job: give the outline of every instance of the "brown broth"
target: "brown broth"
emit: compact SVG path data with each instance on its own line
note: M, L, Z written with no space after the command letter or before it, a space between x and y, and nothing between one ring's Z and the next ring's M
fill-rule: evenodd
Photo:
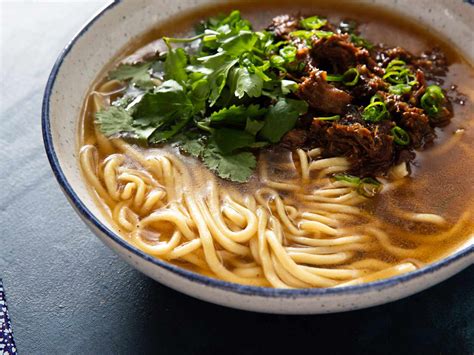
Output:
M447 54L450 64L444 87L454 85L468 98L464 105L454 104L454 118L448 126L436 130L437 138L431 148L417 152L417 156L411 168L411 174L404 184L396 189L385 191L363 206L369 213L376 216L391 234L393 243L404 247L414 244L406 237L413 233L427 232L434 228L421 224L403 222L394 215L394 211L401 209L412 212L439 214L448 220L452 226L465 210L474 210L474 150L472 144L474 140L474 92L473 88L474 76L473 66L438 34L430 29L423 28L412 20L376 7L358 5L348 2L336 2L322 1L314 2L295 0L290 4L286 1L240 2L230 2L223 5L203 8L197 11L179 16L150 30L131 43L104 69L104 73L117 63L131 55L141 48L144 54L147 50L147 45L163 36L177 36L189 33L194 25L210 16L235 9L241 10L244 17L252 21L256 29L266 27L273 16L285 13L300 13L304 15L323 15L333 22L346 18L355 19L361 24L360 28L362 36L375 43L382 42L390 46L400 45L416 55L436 45ZM419 258L424 262L432 262L450 253L468 241L474 229L474 222L472 218L468 227L455 238L436 244L429 256ZM86 105L81 126L80 145L93 143L93 125L90 105ZM386 261L394 262L393 257L378 251L371 252L373 257L383 256ZM448 146L459 128L465 130L455 144ZM242 189L251 192L259 183L254 179ZM203 169L198 162L188 160L197 169ZM97 87L104 80L99 80L93 87ZM225 182L228 187L233 185Z

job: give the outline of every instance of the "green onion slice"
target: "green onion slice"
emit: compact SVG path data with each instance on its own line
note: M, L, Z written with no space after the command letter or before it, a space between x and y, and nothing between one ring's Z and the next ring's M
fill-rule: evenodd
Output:
M335 181L341 181L346 182L353 185L357 185L358 186L360 184L361 180L360 178L352 175L346 174L337 174L333 176L333 177Z
M375 101L374 96L371 100L371 102L368 106L364 108L364 110L362 114L362 118L367 121L374 122L378 122L384 119L389 117L389 113L384 102L382 101Z
M343 81L346 86L352 86L356 85L359 79L360 75L360 74L356 68L349 68L343 75Z
M322 19L317 16L313 16L300 20L300 25L304 28L310 30L317 30L327 24L327 20L326 19Z
M380 193L383 187L383 185L377 180L376 179L367 177L360 180L360 183L357 189L357 192L361 195L368 198L373 197L379 193Z
M340 119L340 115L333 115L335 116L323 117L315 117L314 120L327 121L335 121Z
M440 87L436 85L431 85L427 87L425 92L421 98L420 102L422 107L427 114L431 117L437 117L441 110L445 99L445 97Z
M326 77L326 81L331 82L343 82L344 85L348 86L352 86L356 85L359 79L360 75L360 74L356 68L349 68L344 74L340 75L327 75Z
M412 88L411 85L402 83L402 84L393 85L389 87L389 92L396 95L401 95L406 94L410 92Z
M394 140L395 143L402 146L408 145L410 142L410 137L408 133L405 130L398 126L396 126L390 130L393 136Z

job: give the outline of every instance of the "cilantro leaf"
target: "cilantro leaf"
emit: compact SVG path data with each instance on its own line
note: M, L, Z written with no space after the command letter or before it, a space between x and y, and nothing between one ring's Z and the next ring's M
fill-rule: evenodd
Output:
M298 84L295 81L291 80L287 80L283 79L282 81L281 79L281 90L283 95L287 95L287 94L295 92L298 88Z
M202 155L203 162L208 168L216 173L219 177L240 183L247 182L252 174L256 166L256 158L251 152L242 152L230 155L225 155L214 145L210 143Z
M204 112L206 107L206 100L208 99L210 91L210 87L209 83L207 79L200 79L192 83L190 92L189 93L189 97L194 106L194 112L196 113L200 112Z
M221 48L226 51L228 55L236 57L240 56L242 53L252 51L253 48L258 39L256 33L248 31L241 31L236 35L228 38L222 41Z
M221 52L217 54L210 56L198 58L198 60L202 62L204 67L212 72L208 76L208 80L210 84L210 89L209 104L211 107L215 104L221 93L226 83L227 78L229 71L238 61L238 59L233 59L224 52Z
M100 131L107 137L123 134L128 134L128 136L138 139L146 141L155 130L155 127L139 127L135 126L131 115L124 109L120 107L111 106L107 110L103 110L96 113L96 118L95 122L99 125Z
M251 146L255 141L255 136L245 131L227 128L213 129L212 137L219 149L222 153L227 154L231 153L238 149Z
M255 136L263 127L265 125L265 121L254 120L249 117L248 117L246 122L245 131Z
M183 135L182 134L182 138L180 135L178 142L177 143L182 150L191 155L197 158L198 158L203 154L206 147L205 143L202 138L196 138L198 137L191 138L187 136Z
M262 95L263 82L262 78L255 74L250 74L247 68L239 68L235 70L235 74L237 78L236 83L235 94L239 99L243 98L246 93L250 97L258 97Z
M180 118L172 125L168 128L164 129L156 129L153 134L149 137L149 142L155 144L164 142L168 140L178 133L189 121L191 117L187 116L189 117L184 117Z
M128 132L133 131L132 122L133 124L133 119L131 115L126 111L122 108L115 107L111 107L106 110L102 110L96 113L96 117L95 121L99 126L101 131L104 135L108 137L124 132Z
M261 136L272 143L276 143L279 142L282 136L294 127L299 116L307 111L308 106L306 102L300 100L286 99L280 99L275 105L271 107L265 118L265 124L260 133Z
M146 93L139 102L135 106L135 111L133 115L135 124L144 126L148 126L152 125L158 127L170 121L169 120L192 116L193 106L183 87L174 80L168 80L163 83L152 93Z
M154 85L151 79L149 71L151 67L152 63L149 62L132 65L128 64L122 64L108 74L109 79L122 80L130 80L132 84L138 87L143 88L150 88Z
M168 46L169 50L164 63L164 72L166 80L174 80L180 83L183 83L187 80L188 76L185 69L188 61L186 53L183 48L178 48L174 49Z
M229 107L222 109L211 114L210 119L210 123L223 123L233 125L241 126L245 125L248 118L255 118L262 117L267 111L267 109L258 107L260 105L252 104L248 106L240 105L239 106L233 105Z

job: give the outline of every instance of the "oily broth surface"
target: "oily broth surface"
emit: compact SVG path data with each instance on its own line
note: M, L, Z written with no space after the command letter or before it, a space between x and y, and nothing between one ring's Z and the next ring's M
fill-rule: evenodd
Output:
M377 217L390 233L393 243L401 247L409 247L415 244L409 236L414 233L435 232L435 228L426 224L402 221L394 212L401 209L407 211L439 214L445 218L452 226L465 210L474 210L474 167L472 142L474 138L474 92L472 86L474 79L474 68L453 49L440 40L438 36L431 34L414 23L376 8L367 7L361 8L352 4L335 4L328 2L320 2L311 6L306 2L296 2L301 6L287 5L282 1L273 1L270 7L265 1L256 6L247 2L230 3L184 15L149 31L132 43L119 54L103 72L104 76L107 71L118 62L132 55L141 56L158 46L156 40L163 36L178 36L188 34L193 26L201 20L213 15L239 8L245 17L252 21L255 28L264 28L270 21L273 16L284 13L318 14L326 16L332 21L348 18L357 20L360 24L361 35L373 42L382 42L390 46L401 45L408 50L416 54L431 48L436 44L446 53L451 64L443 87L456 86L466 97L464 105L453 104L455 114L451 123L447 126L436 130L437 136L433 146L422 152L417 152L417 156L411 168L411 175L397 188L385 190L379 195L362 206L367 212ZM451 252L467 240L471 236L474 229L474 221L470 221L469 227L456 237L436 244L428 258L419 256L422 262L430 262L438 259ZM85 105L80 132L80 145L94 144L93 114L90 103ZM274 166L272 179L277 180L289 177L283 168L279 170L275 161L288 162L291 152L280 153L266 152L261 154L259 164L266 160L268 164ZM220 182L223 187L244 193L253 193L261 184L254 176L249 183L238 185L224 181ZM192 158L181 156L187 166L191 166L191 171L200 172L205 176L209 172L198 162ZM382 250L365 252L364 257L382 258L391 263L396 262L395 258ZM161 149L144 149L137 147L144 155L154 154ZM175 148L163 147L166 151L180 154ZM97 88L105 81L100 79L93 87ZM459 128L464 132L459 136L454 134ZM100 158L105 158L105 154L99 151ZM108 209L102 202L102 208ZM186 267L194 269L186 263Z

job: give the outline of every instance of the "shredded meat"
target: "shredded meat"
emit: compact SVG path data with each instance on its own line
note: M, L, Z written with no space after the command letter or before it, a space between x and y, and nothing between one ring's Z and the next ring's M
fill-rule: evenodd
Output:
M350 89L350 93L354 98L357 103L363 104L369 100L374 95L379 91L387 88L388 84L379 76L375 74L365 65L358 65L357 69L360 75L358 83Z
M354 44L349 41L350 36L347 34L335 34L328 38L323 38L315 39L312 43L312 55L317 67L320 68L330 70L335 73L343 73L348 69L355 66L357 63L364 62L369 57L369 53L366 49L354 46Z
M308 42L307 38L289 35L292 31L301 30L299 18L284 15L274 18L269 28L277 38L288 41L297 48L296 59L284 76L299 83L299 87L295 94L299 98L306 101L309 106L308 112L299 119L294 129L288 132L283 138L280 145L289 149L322 147L324 156L346 156L352 163L351 172L360 176L374 176L386 173L392 165L413 160L415 156L414 149L422 149L433 141L436 136L434 128L449 123L453 113L451 101L464 103L465 98L452 87L447 93L446 97L435 117L429 116L422 108L421 100L429 85L433 84L442 85L448 66L445 55L437 48L417 56L401 47L388 47L381 44L370 45L366 48L352 42L355 35L359 35L355 21L345 20L337 26L328 22L321 30L333 32L329 35L316 33ZM400 66L408 72L406 84L403 77L390 80L384 79L389 63L395 59L404 61ZM364 111L374 100L379 100L387 113L380 118L367 116ZM358 78L353 84L340 77L350 68L357 68ZM396 132L403 135L404 130L410 138L407 144L399 137L395 138ZM319 118L335 115L341 116L326 121ZM335 76L328 83L328 75ZM392 130L397 126L403 130ZM394 86L401 82L399 88Z
M393 143L393 138L389 132L393 125L390 121L384 121L381 125L365 126L358 122L350 124L333 123L329 124L323 121L314 120L311 129L311 138L314 144L325 148L325 155L332 156L345 156L350 159L352 164L351 173L361 176L371 175L385 172L392 164L395 157L395 153Z
M311 107L322 112L329 113L342 114L345 108L352 100L352 96L346 92L337 88L326 81L326 72L322 71L312 71L309 77L304 80L300 85L297 94L300 98L308 102Z

